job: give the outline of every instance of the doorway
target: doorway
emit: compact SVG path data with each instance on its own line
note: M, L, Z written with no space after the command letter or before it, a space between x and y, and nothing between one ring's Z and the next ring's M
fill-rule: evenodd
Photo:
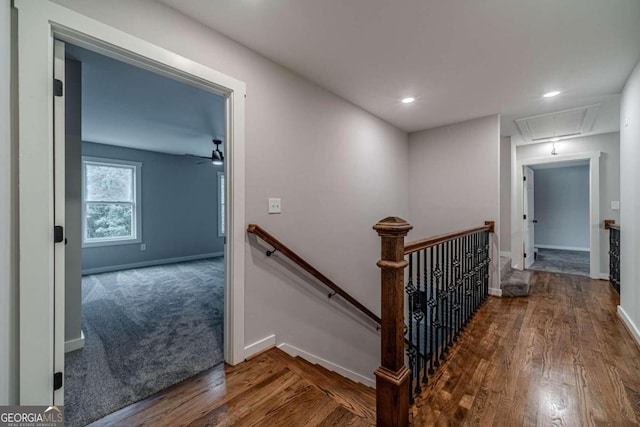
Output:
M20 208L22 213L20 228L20 403L25 404L64 404L64 383L59 379L64 377L64 244L64 237L53 226L65 228L64 204L59 198L55 199L51 173L56 164L56 186L62 185L60 144L54 145L54 132L57 140L63 126L55 124L51 99L55 88L41 82L53 82L53 46L55 38L155 72L223 96L225 100L226 126L225 156L227 160L226 173L229 178L225 195L227 242L225 249L225 321L224 348L225 360L232 365L244 360L244 103L245 87L244 83L168 51L99 23L50 2L36 5L31 2L17 2L19 31L18 39L20 76L19 87Z
M535 159L517 160L514 180L521 183L525 183L525 174L534 175L531 181L535 183L535 168L540 168L560 166L572 166L588 165L588 198L589 202L588 213L588 248L589 266L588 273L589 277L596 279L600 277L600 211L599 207L600 201L600 152L588 152L566 155L555 155ZM535 212L535 199L526 193L528 188L523 185L515 185L515 205L513 213L512 229L512 252L514 263L514 268L523 269L532 266L535 259L535 236L536 219L530 211L525 221L525 198L527 198L527 204L532 204ZM530 251L534 252L533 260L527 256L529 265L525 264L525 254L530 255ZM532 194L535 190L535 184L530 186ZM529 225L524 223L530 221Z
M524 166L523 199L524 210L523 221L525 248L525 269L589 276L590 249L589 244L589 162L585 160L570 162L561 162Z
M65 106L65 283L65 420L68 425L84 425L221 363L223 359L224 268L224 152L212 143L225 141L224 97L138 68L71 44L56 41L56 48L65 50L64 102Z

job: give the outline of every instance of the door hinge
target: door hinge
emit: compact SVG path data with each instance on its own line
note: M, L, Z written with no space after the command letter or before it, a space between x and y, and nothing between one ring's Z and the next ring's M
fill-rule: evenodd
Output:
M63 96L63 83L62 81L58 79L54 79L54 96L59 97Z
M524 258L528 257L527 256L526 252L525 254L524 252Z
M526 176L523 176L523 181L526 181L527 177L526 179Z
M64 230L62 226L54 226L54 243L60 243L64 241Z
M53 376L53 383L54 391L59 389L62 388L63 384L63 376L62 372L55 372Z
M526 220L527 218L527 216L525 215L523 215L523 219Z

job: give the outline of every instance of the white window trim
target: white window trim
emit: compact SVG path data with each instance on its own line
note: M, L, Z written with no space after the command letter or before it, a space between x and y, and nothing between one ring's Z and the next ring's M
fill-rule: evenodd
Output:
M142 230L141 175L142 163L117 159L82 156L82 163L82 247L86 248L108 246L142 243ZM134 168L133 200L134 208L134 223L132 224L133 238L127 237L106 238L86 240L86 189L85 180L87 163L93 164L118 165L128 166Z
M225 237L225 228L222 223L223 216L225 220L224 224L226 227L226 204L224 200L220 191L221 185L221 180L224 180L225 189L223 190L226 196L226 180L224 172L218 170L217 175L217 208L218 216L217 220L218 230L218 237Z

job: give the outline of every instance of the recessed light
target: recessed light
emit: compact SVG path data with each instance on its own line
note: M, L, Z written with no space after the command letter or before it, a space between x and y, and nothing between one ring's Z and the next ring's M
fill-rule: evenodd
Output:
M414 97L407 97L402 99L402 103L407 104L412 103L416 100L415 99Z
M546 93L542 96L546 98L554 97L560 94L562 92L558 91L552 91L547 93Z

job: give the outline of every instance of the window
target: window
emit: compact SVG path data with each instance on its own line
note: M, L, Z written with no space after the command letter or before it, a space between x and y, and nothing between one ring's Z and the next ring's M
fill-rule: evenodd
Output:
M221 237L225 236L225 179L224 172L217 172L218 203L218 236Z
M141 204L140 177L142 163L100 158L83 157L82 183L83 189L83 247L137 243L141 241Z

